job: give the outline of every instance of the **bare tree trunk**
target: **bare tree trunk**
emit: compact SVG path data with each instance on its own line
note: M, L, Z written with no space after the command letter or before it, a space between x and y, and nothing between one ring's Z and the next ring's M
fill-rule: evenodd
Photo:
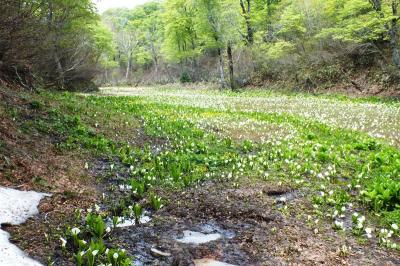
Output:
M54 51L54 59L57 67L57 71L59 76L58 78L60 82L62 89L64 88L65 82L64 71L60 60L57 53L57 49L55 46Z
M398 40L397 42L398 34L398 27L397 23L398 17L397 19L398 13L398 4L397 0L392 0L391 7L392 5L392 14L394 18L391 21L390 25L387 23L385 23L385 27L388 31L388 33L390 41L390 45L392 52L392 61L394 65L397 69L400 69L400 56L398 48ZM379 14L382 19L385 15L382 11L382 4L381 0L370 0L370 2L375 10Z
M272 24L270 20L271 20L272 13L272 9L271 4L272 6L272 0L267 0L267 15L266 13L267 18L266 33L264 37L264 42L269 42L273 40L273 33Z
M229 66L229 71L230 83L230 87L232 91L235 91L236 88L234 78L234 67L232 51L232 46L231 42L228 42L227 50Z
M400 58L397 39L398 39L398 27L397 23L398 9L398 4L396 0L392 0L392 13L394 18L392 19L391 23L391 27L389 31L390 40L390 44L392 51L392 60L397 69L400 69Z
M248 43L248 44L252 45L254 42L254 32L251 23L250 15L251 11L251 0L246 0L247 4L247 9L245 6L243 0L240 0L240 4L242 9L242 11L245 21L247 29L247 34L246 39Z
M127 65L126 73L125 77L127 82L128 82L130 73L131 65L131 56L128 56L128 60Z
M220 78L220 82L221 88L225 88L226 86L224 71L224 62L222 53L221 48L218 48L219 64Z

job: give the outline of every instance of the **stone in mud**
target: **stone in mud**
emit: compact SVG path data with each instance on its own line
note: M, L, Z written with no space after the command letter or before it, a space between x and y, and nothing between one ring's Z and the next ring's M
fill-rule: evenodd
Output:
M151 248L151 254L156 257L168 257L172 256L172 254L168 252L162 251L156 248Z

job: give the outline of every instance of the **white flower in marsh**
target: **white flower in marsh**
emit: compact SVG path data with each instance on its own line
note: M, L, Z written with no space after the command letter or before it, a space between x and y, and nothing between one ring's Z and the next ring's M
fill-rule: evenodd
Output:
M76 228L72 228L71 231L73 235L78 235L80 233L80 229L75 227Z
M107 248L105 251L106 256L109 252L109 249Z
M91 213L92 211L92 209L90 208L86 210L88 211L86 212Z
M92 250L92 255L95 256L98 254L99 250L94 250L93 252Z
M358 223L357 226L358 229L362 229L363 228L363 224L362 223Z
M81 251L80 254L82 257L86 254L86 251Z
M359 224L360 223L364 223L365 221L365 216L360 216L358 219Z
M95 209L97 213L98 212L100 211L100 205L99 207L96 203L95 205Z
M371 234L373 230L372 228L368 228L368 226L365 230L367 234Z
M111 232L111 228L109 227L107 227L106 230L107 233L110 233Z
M119 255L116 251L113 255L113 257L115 260L118 259Z
M68 240L63 239L65 238L60 237L61 245L62 247L66 247L67 241Z
M393 224L391 225L392 229L397 230L399 229L399 226L397 224Z
M373 230L372 228L367 228L369 227L365 228L366 235L368 238L372 238L372 234Z
M337 219L334 223L335 227L339 229L344 230L344 222L340 221L337 221Z
M86 162L84 167L86 170L89 169L89 164Z

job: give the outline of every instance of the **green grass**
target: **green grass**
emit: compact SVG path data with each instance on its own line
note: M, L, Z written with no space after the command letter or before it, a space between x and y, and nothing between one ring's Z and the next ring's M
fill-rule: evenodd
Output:
M133 189L132 193L141 198L147 198L150 205L143 207L158 210L164 201L155 194L155 188L166 188L183 189L208 179L237 181L249 177L269 182L285 182L295 188L304 188L310 191L309 200L314 207L308 213L322 218L336 230L342 230L342 221L356 212L361 215L353 219L352 230L353 234L364 237L370 228L391 228L393 224L399 224L400 200L400 150L381 139L376 139L363 132L333 127L309 118L291 114L234 111L186 106L179 106L169 103L153 102L146 97L117 97L79 96L67 93L52 93L42 92L40 97L54 104L48 109L46 118L37 120L29 126L46 133L60 136L59 147L64 148L89 150L97 154L106 154L119 159L127 169L132 169L127 185L131 184ZM231 123L227 118L246 121L254 121L263 125L283 125L293 132L288 139L284 134L268 137L259 141L252 141L245 138L249 132L244 131L242 139L233 138L230 134L232 130ZM141 123L144 131L148 137L167 140L168 143L161 152L154 152L152 147L148 145L143 149L114 138L111 133L123 123L138 126L137 120ZM229 128L222 134L218 134L204 125L204 120L220 118L220 127ZM388 247L394 247L390 236L379 233L377 229L374 233L379 239L381 244ZM137 205L129 198L113 208L129 215L128 205ZM101 121L97 129L92 127L93 119ZM36 107L45 108L40 104L33 104ZM394 235L398 235L399 231L394 230ZM129 134L127 130L122 134Z

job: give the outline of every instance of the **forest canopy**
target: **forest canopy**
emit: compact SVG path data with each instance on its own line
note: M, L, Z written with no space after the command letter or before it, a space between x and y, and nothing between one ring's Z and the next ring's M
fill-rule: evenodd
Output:
M108 10L99 16L91 0L5 0L1 6L0 29L0 71L2 80L16 80L28 88L36 83L60 89L74 89L94 87L93 80L99 85L118 85L163 84L177 82L207 82L234 89L250 85L281 84L301 89L332 86L338 83L349 83L362 91L363 85L359 80L384 87L397 86L399 80L400 58L398 47L398 0L174 0L152 1L132 9L121 8Z
M102 81L106 84L126 83L130 84L149 83L191 82L195 81L216 82L234 88L238 86L262 84L266 81L275 81L290 80L298 86L307 87L321 85L328 86L335 82L352 80L352 76L365 71L374 73L374 82L381 83L393 82L397 80L400 61L398 50L398 1L379 0L188 0L167 0L150 2L132 9L111 9L102 14L102 20L112 32L115 49L104 62Z

